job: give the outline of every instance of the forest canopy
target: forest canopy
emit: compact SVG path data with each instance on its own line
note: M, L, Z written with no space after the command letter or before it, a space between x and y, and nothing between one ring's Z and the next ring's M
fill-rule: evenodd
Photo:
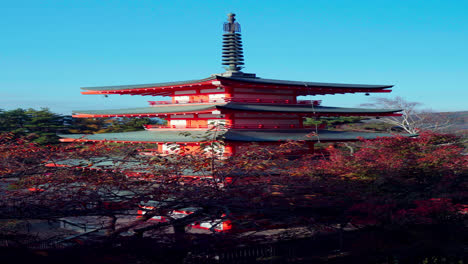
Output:
M59 142L57 134L78 133L90 134L112 132L123 132L143 130L143 125L163 122L159 119L141 118L89 118L85 119L77 118L73 118L68 115L60 115L52 112L47 108L43 108L36 110L31 108L27 109L18 108L13 110L4 110L0 109L0 133L11 133L17 137L27 137L31 142L42 144L54 144Z

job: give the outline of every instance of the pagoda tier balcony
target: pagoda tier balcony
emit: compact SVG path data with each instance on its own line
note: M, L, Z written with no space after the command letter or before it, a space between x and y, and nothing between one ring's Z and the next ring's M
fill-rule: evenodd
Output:
M201 104L222 103L227 103L231 102L240 103L248 103L271 104L283 104L306 105L312 105L317 106L321 105L322 100L291 100L273 99L251 98L238 98L232 97L234 98L214 99L203 99L184 101L175 100L174 102L170 101L148 101L151 106L159 106L170 105L179 104L177 105L184 104Z
M156 106L154 107L168 105L173 105L196 104L205 104L222 103L226 103L226 100L224 99L198 99L196 100L185 100L165 101L148 101L151 107L152 106Z
M163 105L167 105L172 104L172 101L148 101L151 106Z
M174 130L178 130L195 129L193 130L199 129L204 130L211 129L215 127L214 125L144 125L144 128L147 130L164 130L169 129Z
M226 98L225 101L228 102L249 103L271 104L287 104L312 105L317 106L321 104L321 100L292 100L284 99L286 100L280 99L273 99L253 98L238 98L235 97L231 98Z

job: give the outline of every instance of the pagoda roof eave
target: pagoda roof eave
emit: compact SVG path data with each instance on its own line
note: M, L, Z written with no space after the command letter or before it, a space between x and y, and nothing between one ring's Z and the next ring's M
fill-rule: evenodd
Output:
M386 137L393 136L392 134L384 133L353 132L343 131L338 131L320 130L318 131L305 129L297 130L237 130L233 129L225 131L217 131L218 136L223 137L225 141L244 142L265 142L300 141L325 142L354 141L361 139L373 139L379 137ZM142 131L115 133L107 133L87 135L81 134L60 135L62 142L104 142L127 143L197 143L205 140L207 130L197 131L190 130L182 131L152 131L146 130ZM190 136L186 136L186 132L190 133ZM416 136L414 135L406 135L409 136Z
M222 104L207 104L163 105L155 107L134 108L124 109L98 110L79 110L73 111L73 117L82 118L117 117L151 117L166 116L169 114L179 114L208 113L216 109L226 112L250 112L273 113L292 113L303 114L307 116L401 116L397 113L402 109L374 109L352 108L333 107L306 105L289 105L285 104L281 105L269 104L251 104L230 102Z
M193 105L164 105L156 107L131 108L125 109L96 110L74 110L72 116L76 118L84 118L107 117L151 117L164 116L168 114L184 114L199 113L208 112L216 109L216 104L195 104Z
M170 91L174 89L189 89L195 86L204 86L215 87L211 82L216 79L215 75L207 78L195 80L179 81L173 82L155 83L145 84L127 85L107 86L85 87L80 88L86 91L80 92L83 94L121 94L144 95L170 95Z
M182 81L159 83L128 85L107 86L87 87L82 87L82 94L120 94L143 95L155 95L166 96L170 95L173 90L193 89L193 87L201 87L205 86L211 88L221 85L227 86L234 85L241 87L248 87L266 89L284 88L297 90L299 95L318 94L360 93L384 93L391 92L392 85L379 85L357 84L331 83L300 81L294 81L274 79L265 79L257 77L227 77L218 75L214 75L203 79ZM214 84L215 79L220 84Z
M269 104L248 104L232 103L228 103L223 105L217 105L217 108L221 110L249 112L271 112L292 113L296 113L310 115L330 115L334 116L345 115L352 115L375 116L373 115L382 116L387 116L392 115L399 116L402 115L397 113L403 110L401 109L378 109L356 108L334 107L321 106L307 105L289 105L285 104L281 105Z
M103 142L128 143L180 143L197 142L201 141L207 130L197 131L184 131L176 130L154 131L145 130L141 131L114 133L86 134L75 134L59 135L62 142ZM190 132L192 136L186 136L186 132Z
M230 130L224 135L225 141L255 142L274 142L297 141L324 142L332 142L355 141L362 139L374 139L380 137L390 137L395 135L387 133L354 132L350 131L310 130L275 130L271 131L251 130ZM416 135L407 135L411 137Z
M388 89L393 87L395 85L379 85L357 84L333 83L312 82L300 81L294 81L274 79L265 79L257 77L253 78L231 77L217 76L217 80L221 82L222 85L235 85L241 87L248 87L268 89L283 88L295 89L299 91L299 95L318 94L356 93L358 92L363 93L385 93L392 91Z

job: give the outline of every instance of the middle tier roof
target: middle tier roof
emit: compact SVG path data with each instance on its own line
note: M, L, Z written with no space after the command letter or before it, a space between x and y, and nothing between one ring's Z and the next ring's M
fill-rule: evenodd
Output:
M307 105L251 104L229 102L221 104L207 104L163 105L156 107L130 108L126 109L96 110L75 110L73 117L83 118L94 117L157 117L172 114L202 113L217 110L224 112L259 112L282 113L295 113L313 116L333 116L338 115L375 116L380 116L399 115L394 113L401 111L401 109L379 109L357 108L332 107Z

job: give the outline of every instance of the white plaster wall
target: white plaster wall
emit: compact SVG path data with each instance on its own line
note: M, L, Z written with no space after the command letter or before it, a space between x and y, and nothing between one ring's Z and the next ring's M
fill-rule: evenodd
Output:
M208 97L209 95L209 100L212 101L221 101L219 102L223 101L226 96L226 94L209 94Z
M187 120L183 119L184 120L170 120L169 123L170 121L170 126L175 126L173 125L180 127L186 127L187 123Z
M174 100L179 102L180 103L185 103L189 102L190 98L189 96L174 96Z

